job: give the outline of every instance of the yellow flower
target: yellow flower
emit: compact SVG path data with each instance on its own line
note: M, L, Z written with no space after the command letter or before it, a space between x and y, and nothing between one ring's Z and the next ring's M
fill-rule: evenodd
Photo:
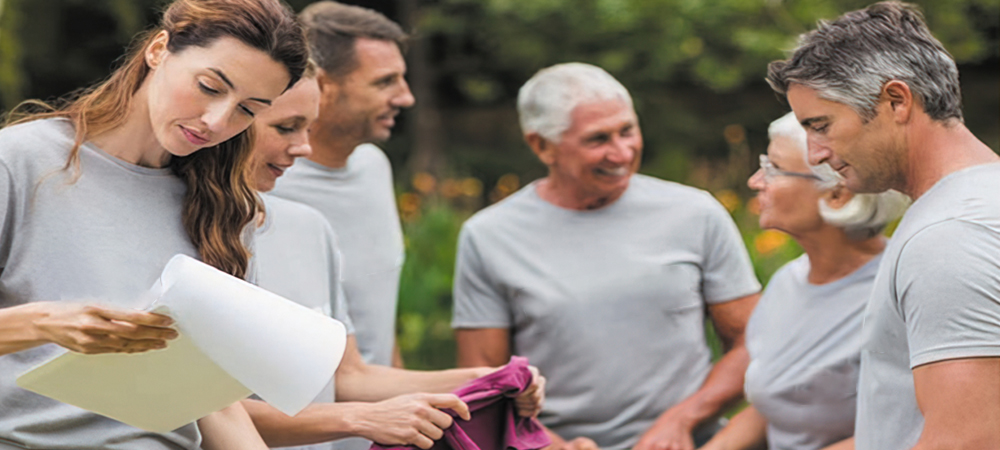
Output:
M415 174L412 181L413 186L416 190L425 195L429 194L434 191L436 184L436 180L434 176L426 172L420 172Z
M734 191L726 189L718 192L715 196L720 203L731 213L738 209L742 203L740 198Z
M476 178L470 177L462 180L462 191L465 196L470 197L479 197L482 193L483 189L483 185L481 181Z
M754 244L755 248L759 254L764 255L772 253L780 248L787 243L789 239L788 235L782 232L774 230L766 230L758 234L754 239Z
M421 204L420 198L414 193L407 192L399 196L399 208L401 212L409 214L419 211Z

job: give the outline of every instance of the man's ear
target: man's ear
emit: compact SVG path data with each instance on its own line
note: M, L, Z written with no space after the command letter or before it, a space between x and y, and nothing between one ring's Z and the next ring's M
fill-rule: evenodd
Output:
M524 138L526 142L543 164L550 167L555 162L554 153L554 145L549 141L536 132L532 132L525 135Z
M320 89L321 99L328 101L336 98L340 95L344 88L343 79L341 78L332 76L327 72L321 68L317 68L317 74L316 78Z
M882 87L881 100L888 102L893 116L896 122L903 123L908 122L915 106L915 100L912 92L909 87L905 82L898 80L891 80Z
M822 200L830 207L834 209L840 209L845 205L853 198L855 194L844 186L838 183L838 185L822 194Z
M169 42L169 34L165 29L156 34L144 50L144 58L146 63L149 68L154 69L158 67L169 53L167 46Z

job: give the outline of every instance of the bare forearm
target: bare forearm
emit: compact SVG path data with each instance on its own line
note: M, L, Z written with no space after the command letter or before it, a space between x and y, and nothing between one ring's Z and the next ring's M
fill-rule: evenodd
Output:
M716 363L703 384L697 392L663 414L670 414L687 423L693 428L704 421L717 416L727 408L742 398L744 378L749 359L745 346L741 342L728 352Z
M298 414L291 418L267 403L257 400L244 400L242 403L263 439L269 447L278 447L307 445L351 437L358 435L353 423L355 404L349 403L317 403L311 404Z
M852 437L847 439L846 439L834 444L824 448L821 450L854 450L854 438Z
M358 370L337 371L336 380L337 401L380 401L400 395L420 392L433 393L448 393L467 382L491 372L492 368L473 368L436 371L412 371L383 366L366 365Z
M35 347L46 343L39 335L33 325L34 321L43 314L39 302L0 309L0 355L13 353Z
M267 446L259 435L246 411L239 402L229 407L198 420L198 424L203 436L202 449L207 450L267 450Z
M766 420L753 406L749 406L731 419L724 429L718 433L704 446L698 450L763 450L766 446Z

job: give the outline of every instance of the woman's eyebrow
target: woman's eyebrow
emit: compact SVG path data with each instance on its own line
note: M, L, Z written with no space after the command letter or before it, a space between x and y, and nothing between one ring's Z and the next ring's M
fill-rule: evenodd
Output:
M209 70L213 72L221 78L224 83L228 85L232 89L236 89L234 85L226 75L220 69L214 68L209 68ZM250 100L270 105L272 104L271 100L258 98L250 98Z

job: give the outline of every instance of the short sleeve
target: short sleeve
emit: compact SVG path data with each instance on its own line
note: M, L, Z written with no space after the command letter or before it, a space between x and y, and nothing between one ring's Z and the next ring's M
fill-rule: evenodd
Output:
M460 232L453 289L454 305L452 328L509 328L513 325L512 314L508 303L499 286L491 278L485 269L481 254L467 225Z
M327 237L330 265L329 263L330 297L331 317L339 321L344 324L348 335L355 334L356 331L350 316L345 293L343 287L343 278L342 274L343 260L335 233L324 219L325 231Z
M13 239L14 227L14 218L17 207L17 200L19 196L14 180L9 167L4 161L0 161L0 272L6 267L10 252Z
M715 199L710 198L711 205L706 216L704 243L702 291L706 302L710 304L723 303L756 293L761 290L761 286L755 275L750 258L736 225L728 213Z
M951 220L932 225L913 236L905 245L900 254L895 274L895 286L899 310L906 324L911 368L924 364L951 359L982 357L1000 357L1000 232L975 223L956 220Z

